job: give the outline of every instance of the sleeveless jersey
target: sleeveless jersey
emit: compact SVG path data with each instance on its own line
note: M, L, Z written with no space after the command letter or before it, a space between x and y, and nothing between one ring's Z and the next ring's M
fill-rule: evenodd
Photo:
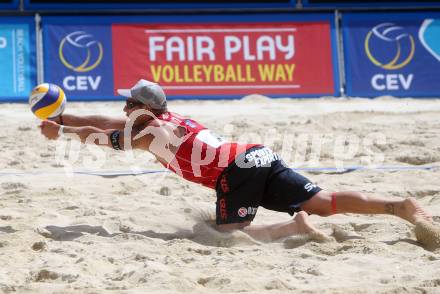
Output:
M259 144L243 144L227 142L197 122L191 119L183 117L175 113L167 112L156 117L161 121L168 122L178 127L182 127L186 130L181 143L172 161L168 163L162 163L164 166L187 180L215 189L218 178L223 171L238 155Z

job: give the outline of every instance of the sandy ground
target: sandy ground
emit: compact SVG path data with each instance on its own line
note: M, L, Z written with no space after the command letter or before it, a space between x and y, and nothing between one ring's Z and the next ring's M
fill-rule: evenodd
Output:
M168 173L159 173L114 177L74 174L73 171L130 172L163 169L147 155L137 152L130 158L119 152L44 140L37 127L38 123L25 104L3 104L0 108L0 147L0 292L39 293L179 293L409 293L440 293L440 249L425 249L416 239L412 226L394 217L346 214L324 218L311 215L312 222L334 239L328 243L306 242L293 238L267 243L256 242L242 233L218 234L202 220L214 211L215 197L213 191L186 181ZM325 189L334 190L349 189L395 197L415 197L428 209L438 224L440 220L440 100L424 100L380 98L375 100L359 99L342 99L270 100L256 95L239 101L174 101L169 104L173 111L190 116L228 138L235 140L264 143L280 153L293 167L340 168L335 170L301 172ZM122 102L102 103L69 103L67 113L121 115ZM261 224L289 220L289 216L260 208L254 223ZM343 172L343 167L366 166L372 169ZM415 169L401 170L377 170L372 167L407 167Z

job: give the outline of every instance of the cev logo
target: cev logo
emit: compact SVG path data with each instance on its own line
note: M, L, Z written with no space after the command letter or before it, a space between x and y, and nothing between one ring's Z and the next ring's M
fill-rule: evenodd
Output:
M7 39L4 37L0 37L0 49L6 48L7 46Z
M59 57L63 65L72 70L76 72L87 72L92 70L97 67L100 63L103 57L103 48L102 44L98 41L94 39L94 36L83 31L76 31L65 36L60 43L59 48ZM71 52L75 52L75 57L79 56L80 62L76 62L76 64L71 60L75 58L68 58L65 56L73 53Z
M376 26L368 32L364 43L365 51L370 61L377 66L387 70L394 70L402 68L408 64L413 58L415 51L415 45L414 38L409 34L404 32L404 28L397 26L392 23L383 23ZM371 48L381 43L395 51L395 55L386 62L381 62L373 55Z

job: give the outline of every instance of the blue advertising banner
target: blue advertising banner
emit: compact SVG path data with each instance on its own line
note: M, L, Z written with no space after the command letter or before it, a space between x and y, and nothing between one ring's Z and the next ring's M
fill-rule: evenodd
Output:
M205 1L197 0L193 1L189 0L185 1L179 0L145 0L141 1L135 0L110 0L106 1L94 0L68 0L62 1L40 0L23 0L24 8L26 11L33 10L81 10L85 11L96 10L128 10L151 9L171 10L182 9L190 10L201 9L217 9L226 8L230 9L245 8L287 8L296 6L296 0L265 0L251 1L247 0L229 1L215 1L209 0Z
M404 8L411 7L415 8L420 7L438 7L440 4L440 2L436 0L425 0L421 1L407 0L369 0L365 1L351 0L302 0L303 7L314 7L337 8L346 8L369 7L378 7L382 8L386 7L395 8Z
M107 25L73 25L49 24L44 27L44 80L61 86L64 90L68 98L80 99L89 98L94 100L107 99L114 95L113 82L112 47L111 30L111 26Z
M0 10L14 10L19 8L19 0L13 0L7 1L9 0L2 0L4 1L0 1Z
M343 31L347 95L354 96L374 97L384 95L390 95L398 97L440 97L440 13L408 13L352 13L343 14Z
M35 30L34 23L32 18L16 18L0 18L0 77L0 87L2 90L0 93L0 102L13 101L25 101L36 82L35 34Z

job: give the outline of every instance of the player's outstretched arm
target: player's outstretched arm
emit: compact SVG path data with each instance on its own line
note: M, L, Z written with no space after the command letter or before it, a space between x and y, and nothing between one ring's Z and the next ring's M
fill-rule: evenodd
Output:
M101 130L116 129L124 129L127 119L128 118L114 118L106 116L98 115L80 116L69 114L63 114L51 120L58 124L68 126L78 127L89 126L101 129Z
M58 139L63 135L73 139L76 139L86 144L92 144L110 147L114 149L125 150L129 145L129 149L141 149L148 150L149 147L154 137L148 134L139 138L136 138L137 132L132 131L128 132L128 136L125 136L124 130L106 129L102 129L92 126L62 126L53 121L46 120L40 124L41 132L47 139L52 140ZM130 142L125 142L125 140L130 140Z

